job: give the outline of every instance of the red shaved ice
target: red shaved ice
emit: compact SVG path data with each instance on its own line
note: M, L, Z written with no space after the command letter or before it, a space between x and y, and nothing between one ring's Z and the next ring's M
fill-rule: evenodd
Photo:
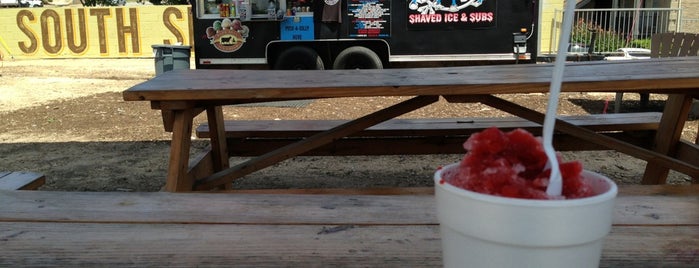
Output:
M460 164L458 173L449 178L445 178L449 184L471 191L505 197L532 199L542 199L581 198L594 195L590 186L584 183L581 176L583 168L579 161L563 162L560 156L558 157L563 183L562 197L548 196L546 190L549 181L550 171L546 166L548 160L540 139L523 129L516 129L506 133L495 127L491 127L481 132L473 134L463 145L467 152Z

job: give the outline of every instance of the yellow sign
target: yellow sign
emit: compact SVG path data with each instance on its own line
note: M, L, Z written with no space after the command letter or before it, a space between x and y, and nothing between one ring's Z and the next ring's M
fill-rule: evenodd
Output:
M0 9L0 38L5 41L8 47L0 47L0 53L18 58L53 58L98 57L110 58L127 57L153 57L151 45L162 44L174 44L191 45L192 35L190 6L181 6L139 6L76 8L10 8Z

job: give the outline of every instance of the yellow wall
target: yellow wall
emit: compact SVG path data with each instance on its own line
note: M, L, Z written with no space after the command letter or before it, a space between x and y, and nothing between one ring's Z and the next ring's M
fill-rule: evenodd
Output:
M539 36L540 41L539 48L540 53L550 53L556 50L557 43L552 43L558 39L552 37L555 35L559 35L553 30L561 27L553 27L556 23L560 24L562 20L562 14L558 12L558 17L555 16L555 10L563 10L564 6L564 0L542 0L540 3L541 13L540 17Z
M63 58L84 57L105 58L128 57L153 57L152 44L176 44L191 45L191 10L189 6L159 6L72 8L8 8L0 9L0 53L18 58Z

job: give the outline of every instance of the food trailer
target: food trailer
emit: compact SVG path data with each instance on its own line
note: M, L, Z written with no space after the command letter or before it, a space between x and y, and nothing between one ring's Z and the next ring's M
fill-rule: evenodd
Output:
M295 0L193 0L192 5L196 68L280 69L370 69L423 66L446 66L489 63L523 63L536 61L539 0Z

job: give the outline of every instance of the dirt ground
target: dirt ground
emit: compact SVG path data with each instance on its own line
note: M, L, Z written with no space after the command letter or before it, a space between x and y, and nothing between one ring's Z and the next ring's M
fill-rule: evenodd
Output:
M45 173L48 182L40 190L65 191L157 191L164 185L170 136L163 129L159 111L151 110L147 102L124 102L120 92L155 75L153 59L80 59L58 60L3 60L0 65L0 170L24 170ZM234 183L234 187L242 189L281 188L347 188L397 186L432 186L431 176L436 167L458 161L463 155L404 156L311 157L298 157L244 177ZM315 100L304 107L224 107L226 118L249 119L349 119L389 105L403 98L376 98ZM580 159L587 169L605 174L621 184L638 184L646 163L610 150L590 152L564 153L565 159ZM502 112L477 104L451 104L441 102L403 116L409 118L485 116L506 116ZM613 106L614 94L585 94L577 93L562 95L559 114L602 113L606 104L611 112ZM547 98L546 94L502 96L540 111L544 111ZM621 111L634 111L638 109L638 95L627 93ZM697 132L697 120L687 123L683 136L693 140ZM672 172L669 181L675 184L686 184L692 181L686 175ZM652 94L651 109L661 110L664 96ZM194 151L198 151L206 145L204 140L195 140ZM231 163L241 162L243 158L232 158ZM206 119L201 116L195 120L201 122Z

